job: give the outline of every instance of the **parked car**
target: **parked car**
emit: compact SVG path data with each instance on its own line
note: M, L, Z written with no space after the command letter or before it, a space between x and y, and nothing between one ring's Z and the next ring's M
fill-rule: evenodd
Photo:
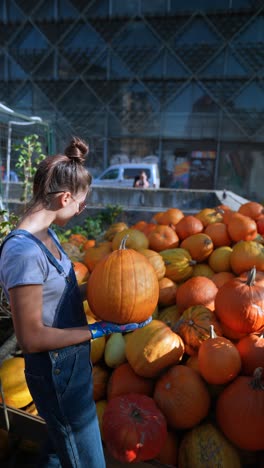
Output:
M122 163L124 164L113 165L104 170L98 177L93 179L92 185L95 186L123 187L133 187L134 181L137 176L143 171L147 174L148 179L150 188L160 188L160 177L158 165L155 163Z

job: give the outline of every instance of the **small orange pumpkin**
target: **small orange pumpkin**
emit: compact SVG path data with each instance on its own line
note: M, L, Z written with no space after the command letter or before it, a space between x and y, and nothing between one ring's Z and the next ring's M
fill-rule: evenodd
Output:
M185 238L203 231L204 227L202 223L197 217L190 215L186 216L184 216L176 225L175 229L178 236L179 236L180 240L184 240Z
M107 384L107 397L108 401L117 396L129 393L143 394L148 396L152 396L154 388L154 380L140 376L136 374L128 362L122 364L113 370Z
M160 307L174 305L176 304L176 298L177 284L169 278L164 276L163 278L159 280L159 296L158 303Z
M196 276L188 279L184 282L179 285L176 292L176 303L181 313L189 307L197 305L202 305L210 309L210 310L214 310L215 304L215 297L218 291L218 290L215 284L211 279L204 276Z
M224 337L216 335L212 324L210 327L210 337L202 342L198 351L198 359L199 371L203 378L210 384L226 384L235 378L239 373L241 369L241 360L240 355L235 345L228 339Z
M254 333L245 336L239 340L236 344L239 353L242 361L242 373L245 375L253 375L255 368L260 367L264 364L264 333L260 334L254 334Z
M165 225L159 224L148 234L149 245L150 249L152 249L158 252L162 251L163 250L178 247L179 243L179 239L174 229L172 229L169 225Z

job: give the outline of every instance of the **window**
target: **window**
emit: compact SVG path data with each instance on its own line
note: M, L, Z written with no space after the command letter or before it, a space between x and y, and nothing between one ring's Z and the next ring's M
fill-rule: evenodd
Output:
M118 179L119 174L119 170L117 169L113 169L108 171L101 177L101 180L111 180Z
M150 170L142 168L131 168L127 169L124 169L124 179L128 180L129 179L133 179L137 176L138 176L143 169L147 176L148 180L150 177Z

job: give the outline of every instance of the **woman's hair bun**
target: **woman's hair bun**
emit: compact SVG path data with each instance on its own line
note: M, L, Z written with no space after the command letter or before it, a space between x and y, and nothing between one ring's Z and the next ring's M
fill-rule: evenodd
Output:
M78 163L79 163L83 164L85 160L85 156L87 155L89 151L89 147L87 143L83 140L77 137L73 137L68 146L65 148L64 153L69 159L74 160Z

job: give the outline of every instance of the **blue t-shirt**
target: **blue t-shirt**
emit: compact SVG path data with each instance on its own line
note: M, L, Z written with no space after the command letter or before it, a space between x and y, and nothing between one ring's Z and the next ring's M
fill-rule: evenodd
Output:
M9 302L9 289L21 285L43 285L43 304L42 317L44 325L48 326L52 326L54 320L56 309L65 288L65 277L59 274L57 270L49 261L45 254L35 241L21 234L11 237L4 245L0 259L0 283ZM61 252L61 259L56 259L63 269L68 276L71 266L71 262L67 255Z

